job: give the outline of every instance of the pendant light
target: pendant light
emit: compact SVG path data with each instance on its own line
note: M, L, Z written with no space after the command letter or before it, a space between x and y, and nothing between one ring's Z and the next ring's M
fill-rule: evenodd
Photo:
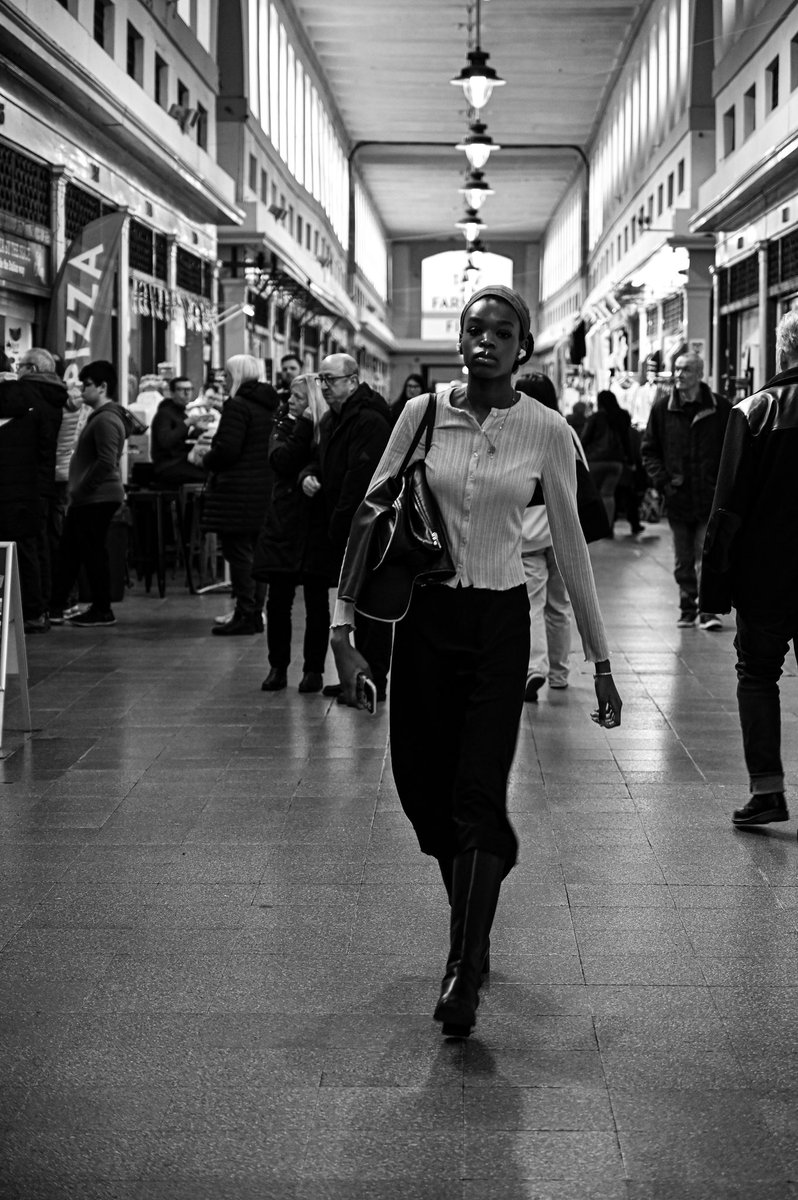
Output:
M460 229L464 234L467 243L472 243L478 240L483 230L487 228L486 224L481 220L476 210L470 207L466 212L461 220L456 223L456 228Z
M466 205L472 210L479 210L487 197L494 194L493 190L485 179L481 171L471 171L466 178L463 186L458 191L464 195Z
M478 171L484 167L491 153L500 150L501 146L494 142L490 135L486 133L487 126L478 120L471 123L469 127L470 133L454 148L464 151L472 169Z
M487 66L488 54L482 51L480 41L480 18L481 0L475 0L475 48L467 53L467 65L461 69L459 75L450 81L454 85L462 86L468 104L474 109L478 111L489 101L494 87L503 86L505 81L498 76L492 67Z

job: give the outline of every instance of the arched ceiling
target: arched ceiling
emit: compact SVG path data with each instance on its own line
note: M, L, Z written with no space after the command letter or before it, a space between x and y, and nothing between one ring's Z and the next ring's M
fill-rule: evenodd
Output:
M293 0L293 7L327 82L352 143L410 143L401 147L368 144L357 151L356 161L388 236L393 239L459 237L453 226L465 209L459 190L467 163L463 152L452 149L468 130L468 112L462 89L449 83L465 64L474 9L473 0ZM506 80L480 114L494 140L505 146L543 144L552 149L504 150L490 157L484 175L494 189L480 213L487 226L485 241L540 236L581 162L576 151L552 148L556 142L587 149L632 34L651 0L481 0L481 44L497 74ZM419 143L443 143L425 148Z

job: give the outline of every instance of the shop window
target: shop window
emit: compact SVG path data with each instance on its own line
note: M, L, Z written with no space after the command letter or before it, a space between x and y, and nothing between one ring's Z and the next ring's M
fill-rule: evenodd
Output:
M663 211L664 191L664 186L660 184L657 189L657 216L661 216Z
M252 192L256 192L257 188L258 172L258 165L256 157L250 153L249 157L248 178L248 184L249 188Z
M154 60L154 70L155 100L158 105L165 109L169 108L168 97L168 65L156 52Z
M265 170L261 169L260 176L260 199L263 204L269 204L268 176Z
M674 202L674 176L673 172L670 172L667 177L667 207L669 208L673 206Z
M778 106L779 100L779 59L778 56L766 67L765 74L765 103L766 113L770 113Z
M143 37L129 20L127 26L127 41L126 64L127 74L141 86L143 79L143 56L144 44Z
M680 159L677 165L677 194L680 195L684 192L685 186L685 159Z
M51 185L49 168L4 144L0 144L0 210L25 221L49 228L51 224Z
M662 306L663 328L663 334L672 334L677 332L683 321L684 313L684 294L680 292L677 296L671 297L664 301Z
M758 297L758 255L755 253L734 264L729 270L729 280L728 303L735 303L750 297Z
M744 94L743 99L743 138L745 139L751 135L756 127L756 86L752 85Z
M728 156L735 150L736 140L736 125L735 108L731 107L723 116L723 150L724 156Z
M110 0L94 0L93 25L93 34L95 42L109 54L113 57L114 5Z
M197 295L203 294L203 259L178 245L176 257L176 281L177 287Z
M168 241L166 235L156 233L154 237L154 274L157 279L167 281L168 275Z
M207 150L208 124L208 112L202 104L197 103L196 111L197 115L196 126L195 124L197 143L202 150Z
M131 220L129 227L129 265L133 269L147 275L153 275L153 243L154 237L153 232L150 228L135 220Z

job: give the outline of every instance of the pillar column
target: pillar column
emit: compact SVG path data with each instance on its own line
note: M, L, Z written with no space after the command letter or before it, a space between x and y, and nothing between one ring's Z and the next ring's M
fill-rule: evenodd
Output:
M773 332L769 327L768 282L768 241L764 240L757 243L758 265L758 308L759 340L758 355L754 385L756 389L761 388L768 378L768 348Z

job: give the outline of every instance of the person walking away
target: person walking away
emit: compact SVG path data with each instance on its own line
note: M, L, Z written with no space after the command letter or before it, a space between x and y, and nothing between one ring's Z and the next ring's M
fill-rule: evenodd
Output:
M684 628L695 626L697 620L702 629L712 631L720 629L722 624L716 612L710 609L699 613L698 605L700 568L707 524L712 506L721 453L730 407L725 399L713 393L703 381L704 365L700 355L684 352L676 358L674 365L674 387L660 391L653 404L641 447L643 465L653 484L664 497L665 512L672 532L674 549L674 577L679 589L679 613L677 625Z
M269 440L278 403L277 393L271 385L260 381L260 363L252 355L235 355L227 360L225 376L229 397L224 403L218 427L202 462L208 481L202 517L203 529L220 534L222 554L229 565L231 585L236 605L235 614L229 622L214 625L212 633L217 636L239 636L263 633L262 614L267 585L252 578L255 545L266 513L272 486L272 474L268 460Z
M798 312L790 311L780 320L776 333L777 374L758 393L735 404L730 413L704 546L700 590L702 610L725 613L736 607L737 700L750 795L748 802L733 812L733 825L743 828L788 820L789 815L785 797L785 778L781 752L781 722L779 680L789 645L798 654L798 355Z
M332 354L324 359L318 376L323 396L329 410L320 421L317 458L300 475L305 496L312 498L321 491L327 511L327 534L330 546L330 583L334 586L337 581L354 514L365 496L370 480L387 444L391 427L390 414L386 401L360 379L356 360L347 354ZM371 663L379 699L385 699L391 658L392 628L390 624L361 617L356 634L358 649ZM326 686L323 694L339 696L343 688L341 683Z
M571 599L587 659L596 664L597 721L612 729L620 724L622 703L613 680L589 555L577 514L575 451L571 433L562 417L515 390L511 378L533 351L529 310L522 296L503 285L477 289L461 311L459 349L468 372L466 385L457 384L437 396L435 429L426 462L427 478L439 507L456 573L447 583L414 587L409 613L398 623L391 679L390 740L392 768L402 808L413 824L422 852L436 857L451 905L449 955L434 1016L448 1036L467 1037L475 1024L479 986L501 884L516 862L518 841L507 815L507 785L523 706L530 637L529 610L521 551L523 513L539 481L545 493L554 550ZM358 596L365 579L361 541L369 508L366 504L355 517L341 573L331 640L347 705L361 707L357 676L373 677L369 663L350 641ZM427 410L426 397L409 400L368 488L368 504L378 503L383 483L396 473Z
M22 601L24 629L26 633L37 633L49 630L42 594L38 539L40 525L38 480L40 423L12 379L0 386L0 541L16 542L18 570Z
M112 517L124 499L120 463L127 431L124 418L116 401L117 375L112 363L99 359L84 367L78 376L83 386L83 402L90 414L78 438L69 466L68 505L53 583L53 595L50 619L53 624L64 624L64 610L81 568L85 569L91 596L91 605L87 611L68 618L69 625L84 627L114 626L116 619L111 607L111 578L106 540Z
M591 475L602 498L611 529L615 519L615 492L622 476L624 464L630 461L629 433L630 423L629 415L620 407L614 394L608 390L598 392L596 411L588 417L581 435L581 440Z
M524 700L528 702L537 702L539 690L547 683L555 690L567 688L571 639L571 610L566 588L555 559L547 513L540 494L541 503L533 502L524 511L522 554L530 612L530 651ZM555 412L559 412L557 395L552 380L544 374L535 372L520 378L516 384L517 390ZM572 429L576 451L584 461L581 444Z
M291 613L297 587L302 586L305 609L305 623L303 673L298 689L300 693L321 692L329 637L330 612L329 603L330 548L328 543L324 499L320 492L311 498L305 495L299 482L299 473L315 456L320 422L327 409L316 375L298 375L292 379L287 409L278 411L270 441L269 462L274 475L272 494L256 547L253 576L268 583L266 625L270 670L261 687L265 692L285 689L291 654L292 630Z

